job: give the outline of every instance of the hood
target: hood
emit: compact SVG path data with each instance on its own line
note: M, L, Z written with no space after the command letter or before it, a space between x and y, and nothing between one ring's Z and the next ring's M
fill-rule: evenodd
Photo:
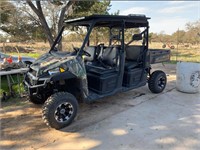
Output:
M55 52L53 53L47 53L43 55L39 58L30 66L31 68L32 69L38 72L38 76L39 75L45 71L53 69L59 66L65 62L70 60L74 58L76 56L70 56L69 53L63 52L61 53Z

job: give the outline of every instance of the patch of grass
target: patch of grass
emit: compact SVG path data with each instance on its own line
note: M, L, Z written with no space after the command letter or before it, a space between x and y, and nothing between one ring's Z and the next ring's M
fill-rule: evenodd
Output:
M1 79L1 85L0 90L0 94L1 96L3 92L9 92L9 87L7 85L7 80L6 76L2 76Z
M177 47L175 44L175 49L171 49L171 62L167 62L169 63L173 63L174 65L177 61L194 62L200 62L200 45L190 45L190 47L185 47L184 45L180 45L179 44L178 49L177 51ZM153 42L151 43L150 43L149 47L153 49L162 49L164 50L162 47L163 44L160 42ZM165 49L169 49L168 47L166 48Z
M19 93L19 88L22 94L24 91L24 87L22 83L19 84L21 85L19 86L18 84L14 84L12 87L12 89L14 93L14 95L11 95L15 97L11 97L10 92L9 94L9 89L6 76L2 76L1 79L0 98L2 96L3 92L5 92L7 96L6 100L2 101L2 103L1 104L3 109L5 110L16 107L17 106L22 106L26 104L24 99L18 97L20 96ZM17 82L17 75L12 75L13 81L16 82ZM20 82L22 81L23 80L23 76L21 74L20 78Z
M2 76L1 79L1 83L0 94L1 96L3 92L9 93L9 89L7 81L7 77L6 76ZM15 85L12 86L12 88L14 92L15 93L19 93L18 90L19 92L19 88L18 84L13 84ZM12 75L12 80L13 78L14 83L18 82L17 81L17 75ZM24 87L22 83L20 83L20 91L24 91ZM23 77L21 74L20 78L20 82L23 81Z
M168 62L164 62L164 64L177 64L177 61L171 60Z
M42 55L39 53L20 53L20 56L26 56L31 57L36 59L40 57ZM18 56L18 53L6 53L9 55L13 55Z
M23 83L22 85L23 77L24 76L20 75L20 86L17 84L12 85L12 89L14 93L14 95L11 95L15 97L11 97L10 92L9 94L9 89L6 76L2 76L1 78L0 97L1 97L3 92L5 92L7 96L6 100L2 101L2 103L1 104L3 109L6 110L11 108L15 108L17 106L24 106L26 103L25 98L21 98L19 94L19 90L20 90L22 94L25 90L24 89ZM17 82L17 75L12 75L12 78L15 83Z
M12 97L8 99L9 100L4 101L1 103L3 111L4 110L9 110L17 107L18 106L23 106L27 104L29 102L24 98L14 98Z
M171 50L171 61L178 61L193 62L200 62L200 49L178 49L180 50L173 49L175 50Z

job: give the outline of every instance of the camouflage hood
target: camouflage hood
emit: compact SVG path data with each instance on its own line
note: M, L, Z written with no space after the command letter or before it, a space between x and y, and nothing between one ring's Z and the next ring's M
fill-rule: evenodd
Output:
M42 74L42 73L55 68L59 66L65 62L71 59L74 59L75 56L70 56L69 53L65 53L64 52L60 53L54 54L47 53L43 55L34 62L31 66L32 69L38 72L38 74Z
M80 77L86 76L86 70L85 72L84 62L80 60L77 59L76 56L73 56L68 53L65 53L61 52L63 53L59 53L53 54L47 53L42 56L34 62L31 66L31 68L37 72L38 76L45 73L50 70L52 70L59 67L65 68L64 69L69 71L75 75L75 76Z

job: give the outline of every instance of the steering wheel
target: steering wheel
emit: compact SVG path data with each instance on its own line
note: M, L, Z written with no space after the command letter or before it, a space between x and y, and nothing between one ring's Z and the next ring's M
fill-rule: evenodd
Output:
M79 48L75 47L74 47L73 43L72 46L75 52L77 53L79 50Z
M84 50L83 49L82 55L84 55L90 57L91 55L91 54ZM72 46L75 52L78 53L80 49L76 47L74 47L73 43Z
M84 50L83 51L83 55L90 57L91 55L91 54Z

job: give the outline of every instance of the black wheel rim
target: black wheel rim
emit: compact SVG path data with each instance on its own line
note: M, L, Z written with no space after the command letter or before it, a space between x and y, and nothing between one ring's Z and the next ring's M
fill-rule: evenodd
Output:
M71 103L67 102L60 104L56 109L54 114L56 121L61 122L61 123L64 122L68 121L72 116L73 112L74 112L73 105Z
M160 89L163 89L165 87L166 81L165 77L161 76L158 80L158 83L157 84Z

